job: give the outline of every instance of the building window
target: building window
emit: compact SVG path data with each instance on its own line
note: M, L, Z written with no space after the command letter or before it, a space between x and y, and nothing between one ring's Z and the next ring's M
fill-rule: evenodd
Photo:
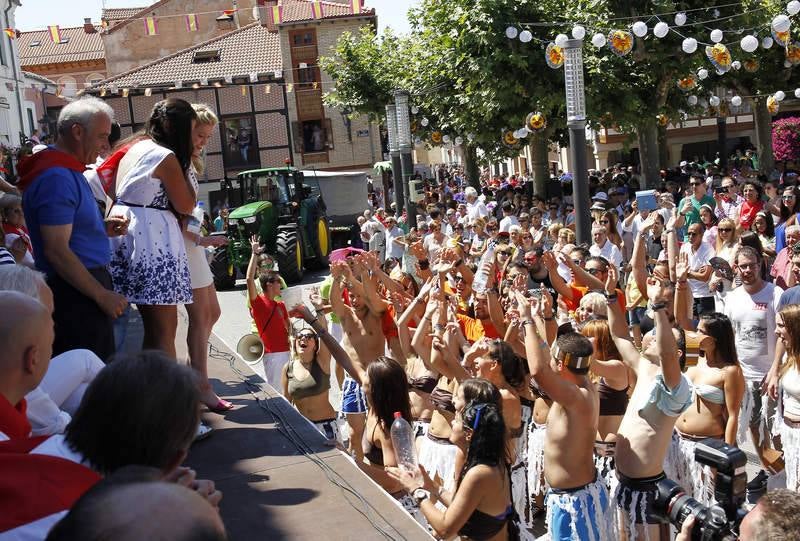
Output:
M255 124L251 115L233 118L227 118L222 121L225 163L227 168L232 168L250 166L258 166L260 162Z
M292 46L297 47L313 45L315 44L315 32L312 30L304 30L293 33L292 38Z
M333 149L333 139L330 119L318 119L292 123L295 131L294 137L295 151L301 153L318 153Z

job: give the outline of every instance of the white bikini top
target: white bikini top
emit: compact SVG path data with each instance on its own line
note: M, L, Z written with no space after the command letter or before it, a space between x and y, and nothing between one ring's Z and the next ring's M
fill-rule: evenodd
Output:
M795 367L791 367L782 377L780 383L783 393L783 409L785 414L789 414L794 419L800 418L800 373Z
M723 405L725 402L724 390L712 385L706 384L700 384L694 383L694 389L695 393L702 398L716 404Z

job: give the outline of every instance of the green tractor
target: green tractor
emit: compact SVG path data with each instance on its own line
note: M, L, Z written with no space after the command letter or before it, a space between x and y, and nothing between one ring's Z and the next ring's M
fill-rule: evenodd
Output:
M277 262L280 274L287 283L295 283L302 280L305 268L317 269L326 266L331 248L330 228L325 204L316 178L304 178L303 172L293 167L287 167L252 170L239 173L235 180L225 179L220 185L231 205L240 205L229 213L227 232L214 233L227 236L229 242L226 247L216 250L211 265L216 288L220 290L230 289L234 286L238 272L245 276L251 254L250 239L252 235L258 235L265 252Z

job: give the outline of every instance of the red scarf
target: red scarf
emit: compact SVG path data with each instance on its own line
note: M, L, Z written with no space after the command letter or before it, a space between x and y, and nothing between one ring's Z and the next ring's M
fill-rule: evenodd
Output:
M11 405L9 401L2 395L0 395L0 432L4 433L10 440L25 438L29 438L32 428L27 418L26 411L26 402L24 398L15 406Z
M743 230L749 230L755 218L757 213L763 209L764 205L763 201L758 200L753 204L746 200L741 206L740 217L740 225Z
M130 143L118 149L101 164L96 170L100 179L102 187L107 195L113 200L115 200L115 186L118 169L121 161L130 149L136 143Z
M80 497L102 478L98 474L86 466L59 457L30 453L48 437L38 437L12 441L0 442L0 532L4 532L30 524L56 513L70 509ZM31 534L35 533L36 525L31 525Z
M49 146L48 148L30 156L20 162L19 167L20 179L16 187L21 191L24 191L46 170L57 167L62 167L82 174L86 170L86 166L73 156Z

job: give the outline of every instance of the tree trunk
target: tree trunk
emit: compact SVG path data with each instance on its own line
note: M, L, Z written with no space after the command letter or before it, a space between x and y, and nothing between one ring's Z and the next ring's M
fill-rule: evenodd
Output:
M640 174L643 180L641 188L656 188L658 184L659 174L658 126L655 118L650 119L643 119L641 124L637 128L637 137L639 146L640 164Z
M769 175L773 170L775 166L772 145L772 117L767 108L766 102L766 98L756 98L752 100L755 129L755 140L756 152L759 162L759 173Z
M658 164L660 170L666 170L670 168L670 163L669 149L667 135L667 126L658 126Z
M466 179L468 184L480 192L481 189L480 184L480 170L478 164L476 149L474 145L465 144L464 149L465 171Z
M547 185L550 178L548 163L549 138L546 132L539 132L531 135L532 172L534 181L534 194L540 197L546 197L547 193Z

